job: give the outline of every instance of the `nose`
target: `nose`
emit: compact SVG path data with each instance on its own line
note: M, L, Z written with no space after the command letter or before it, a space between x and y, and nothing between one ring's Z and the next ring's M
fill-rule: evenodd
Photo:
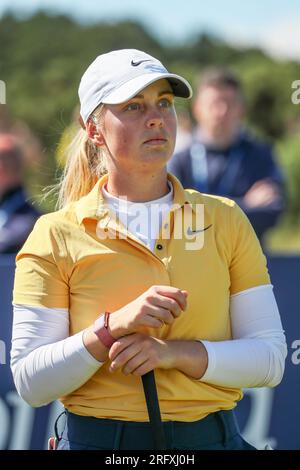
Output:
M228 105L225 101L222 101L218 103L218 104L215 108L215 112L216 116L221 117L223 117L227 114L229 106Z
M147 119L146 124L148 128L159 128L163 127L164 121L163 122L163 118L161 115L158 111L152 111L149 115Z

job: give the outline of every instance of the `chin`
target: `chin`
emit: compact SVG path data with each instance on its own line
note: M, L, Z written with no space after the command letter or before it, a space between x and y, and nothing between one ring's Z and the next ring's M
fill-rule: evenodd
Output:
M166 167L167 163L171 157L168 155L169 156L161 155L152 155L154 154L148 156L142 160L143 167L146 169L156 169L160 170Z
M172 155L169 151L153 150L146 155L145 154L145 159L149 161L154 161L154 160L167 162L171 157Z

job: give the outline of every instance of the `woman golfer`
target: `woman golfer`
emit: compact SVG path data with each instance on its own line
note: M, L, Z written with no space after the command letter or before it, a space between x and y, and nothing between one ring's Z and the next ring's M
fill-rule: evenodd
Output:
M79 88L82 127L72 144L59 194L60 210L40 217L24 246L18 254L14 290L14 317L11 364L17 391L30 405L39 407L59 398L66 409L66 421L57 449L153 449L153 438L140 376L154 370L167 449L253 449L240 435L232 410L241 398L243 387L275 387L282 379L286 354L286 343L264 256L250 223L237 205L231 200L183 189L179 181L165 170L173 152L176 135L175 97L190 98L192 93L190 85L184 78L171 73L155 58L139 50L123 49L98 56L83 75Z

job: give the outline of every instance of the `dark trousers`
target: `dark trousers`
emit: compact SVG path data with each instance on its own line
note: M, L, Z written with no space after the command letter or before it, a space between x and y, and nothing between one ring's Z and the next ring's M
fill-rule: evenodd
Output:
M137 422L114 420L80 416L66 411L65 421L62 432L59 438L58 450L154 450L151 426L148 422ZM257 450L241 437L233 410L215 412L201 420L193 422L168 421L163 423L166 436L167 450Z

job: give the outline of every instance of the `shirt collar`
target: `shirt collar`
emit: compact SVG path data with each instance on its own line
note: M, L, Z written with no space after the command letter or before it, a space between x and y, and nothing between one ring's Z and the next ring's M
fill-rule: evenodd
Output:
M136 207L145 206L149 209L154 203L156 206L167 205L165 204L171 205L173 202L173 186L169 180L168 181L169 192L163 196L157 199L149 201L143 202L132 202L132 201L114 196L107 191L105 185L102 186L102 191L104 198L106 202L113 210L119 211L121 210L129 214L132 210L134 215L136 212Z
M106 184L108 180L108 175L106 174L98 180L98 181L90 192L75 203L75 209L79 224L81 224L85 218L98 220L100 219L108 214L109 210L102 193L102 186ZM168 173L168 178L171 182L173 186L174 196L173 202L174 210L181 208L185 204L190 204L193 210L192 194L184 190L178 179L172 174Z

